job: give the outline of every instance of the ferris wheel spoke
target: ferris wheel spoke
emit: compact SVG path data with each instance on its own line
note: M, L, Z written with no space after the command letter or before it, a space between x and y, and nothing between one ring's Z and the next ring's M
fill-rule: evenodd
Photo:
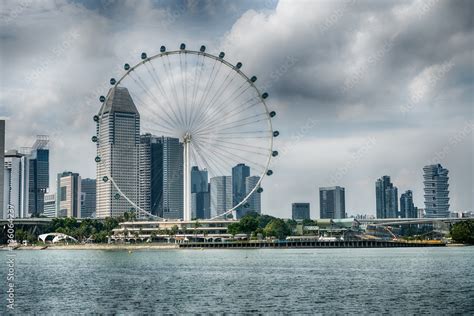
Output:
M255 115L238 120L231 122L230 122L219 124L213 125L215 126L210 126L202 130L194 132L198 134L201 132L208 132L213 130L217 130L221 128L226 129L231 129L248 125L256 123L262 121L266 120L266 118L262 118L258 119L257 118L261 117L266 116L266 113L261 113ZM251 120L253 121L248 121Z
M130 92L130 94L132 98L138 105L142 105L143 109L142 112L148 112L154 115L152 116L156 118L160 121L163 122L162 126L166 126L171 129L175 129L178 125L175 120L174 120L166 113L164 114L168 117L169 121L167 121L158 113L151 107L147 107L145 102L142 100L132 92Z
M257 122L266 121L266 120L267 119L264 118L254 121L241 124L233 126L228 127L227 125L226 129L233 129L238 128L249 125L257 123Z
M191 146L192 150L194 150L199 157L205 162L207 166L213 169L214 169L212 166L216 167L216 172L212 172L212 170L208 170L211 172L216 176L219 175L226 175L230 172L227 170L226 172L226 166L224 166L220 163L213 157L210 155L206 157L208 157L206 160L204 153L201 155L202 148L199 145L195 144L193 145L195 146Z
M187 114L187 106L186 101L187 103L186 86L186 77L183 81L183 77L185 77L186 70L185 67L183 67L182 57L182 53L179 54L180 64L180 68L181 76L180 80L181 82L183 99L182 102L184 110L184 126L187 130L187 119L188 121Z
M230 97L225 100L226 101L221 102L222 106L223 107L216 107L212 115L218 114L223 110L227 108L232 105L231 99ZM248 90L251 86L248 86L247 88L242 91L236 96L235 96L234 100L235 100ZM201 125L202 127L202 122Z
M168 108L170 108L172 113L176 119L174 120L171 117L167 110L167 106L161 107L160 106L161 109L170 120L174 121L178 120L178 118L174 110L164 89L158 76L157 75L155 76L152 71L148 68L147 63L144 64L150 76L153 80L158 89L168 105ZM156 74L156 70L151 62L150 63L150 64L153 69ZM180 124L176 124L177 127Z
M233 150L235 150L247 153L263 156L265 157L269 155L259 152L254 151L246 149L241 146L240 147L236 146L224 145L226 144L211 142L205 141L201 139L200 142L203 143L207 144L211 146L223 148Z
M236 106L234 110L228 112L221 117L218 116L219 112L215 112L213 116L206 119L201 125L202 126L212 126L219 122L224 122L228 119L246 111L251 109L255 106L259 104L261 101L257 98L253 97L248 100ZM250 102L255 99L258 100L250 105L246 105ZM244 108L240 109L242 106L246 106Z
M252 162L248 159L234 153L232 153L226 150L221 148L217 148L209 145L205 146L198 145L194 144L202 151L205 151L211 154L206 156L213 157L219 157L224 161L233 161L233 164L246 163L250 166L256 169L257 169L258 173L266 169L266 167L258 163Z
M183 123L183 119L181 113L180 107L175 85L174 82L174 77L172 74L171 67L168 56L166 56L168 59L168 66L171 68L168 70L167 66L164 61L164 59L162 59L163 67L166 73L167 78L168 80L168 84L172 89L172 94L174 98L175 102L175 107L177 108L179 115L179 120L181 125L185 125Z
M211 98L209 102L211 108L216 102L217 102L226 90L228 87L233 81L236 78L237 74L233 69L229 69L229 70L224 80L221 84L216 90L213 97ZM232 77L230 76L232 73ZM230 77L230 81L228 81L229 79Z
M142 100L132 92L129 92L132 97L133 101L134 99L136 103L139 104L143 105L144 110L141 111L146 111L151 113L155 117L164 123L163 126L167 126L167 128L174 129L175 129L176 123L175 121L171 119L172 118L168 116L169 120L170 118L171 123L175 124L175 126L170 125L170 122L168 122L165 120L157 113L151 107L147 107L145 102ZM166 115L168 114L166 113L165 113Z
M156 70L152 61L149 61L149 62L155 73L155 77L159 87L159 89L161 93L176 119L178 119L178 117L174 110L171 102L161 81L157 71Z
M215 62L214 60L214 65L212 66L212 70L207 81L206 88L204 89L200 99L197 107L198 111L196 114L195 120L199 121L201 116L204 111L202 108L206 105L207 96L208 96L210 91L211 91L215 81L221 69L222 65L222 63L219 64L219 67L217 67L217 71L215 73L214 70L216 67L217 59ZM194 120L193 123L194 125Z
M272 137L268 136L246 136L248 137L240 136L241 137L236 136L232 136L230 137L226 137L226 139L269 139ZM206 134L209 135L214 135L212 134Z
M163 106L161 106L161 103L156 96L152 93L151 93L149 88L143 83L143 79L138 75L136 80L133 75L129 75L142 90L145 94L149 96L160 109L162 109L165 114L166 115L167 115L170 120L175 122L178 120L173 120L165 109L167 108ZM142 102L143 104L147 104L143 101Z
M258 131L252 131L228 132L220 132L212 133L212 135L232 135L249 134L258 134L271 133L267 130L260 130Z
M231 145L239 146L243 147L248 148L248 147L257 149L258 150L262 150L266 152L268 152L268 148L263 147L250 144L246 143L245 144L241 143L231 142L225 140L221 138L211 138L212 136L210 137L198 137L197 139L198 141L203 139L207 141L212 141L214 140L216 142L223 143Z
M202 113L201 118L202 116L204 120L206 114L211 110L215 103L220 98L222 94L231 82L234 80L237 73L231 69L230 69L225 78L222 82L221 84L216 90L213 96L209 101L207 104L206 108L200 113ZM226 83L230 77L231 72L233 75L228 83L224 89L223 87L225 83L226 85ZM217 95L219 97L216 99Z
M208 128L214 125L219 122L224 122L227 118L227 114L231 113L229 112L228 112L221 117L217 116L222 114L225 107L218 112L214 112L213 115L203 120L193 132L195 133L199 133L199 132ZM235 108L239 109L240 108L248 103L252 101L253 97L239 104L235 105Z
M209 88L206 93L206 95L204 99L204 103L202 103L199 107L200 109L202 104L203 107L204 105L204 109L201 110L196 116L196 121L199 122L203 117L209 108L210 104L210 102L206 102L208 96L210 91L211 91L218 74L219 73L222 66L222 63L220 63L218 72L216 74L212 80L212 82Z
M229 173L225 171L225 167L224 167L216 162L212 157L208 157L207 159L202 155L201 154L197 147L195 147L191 150L195 152L197 156L201 157L200 159L204 162L208 169L209 174L215 176L228 174Z
M192 125L191 127L192 118L194 113L196 99L197 91L197 87L202 75L202 71L204 66L204 54L202 57L202 61L200 64L199 60L201 56L202 55L198 55L196 59L195 73L194 78L192 96L191 107L190 120L189 125L191 129ZM198 75L199 72L199 77Z
M195 120L198 115L199 117L201 105L203 100L203 98L207 91L211 80L211 78L214 73L217 61L218 60L214 60L213 66L211 71L207 79L205 87L201 92L200 97L198 97L199 101L196 103L196 107L197 111L191 122L191 126L193 126ZM204 66L204 60L203 62L203 68Z

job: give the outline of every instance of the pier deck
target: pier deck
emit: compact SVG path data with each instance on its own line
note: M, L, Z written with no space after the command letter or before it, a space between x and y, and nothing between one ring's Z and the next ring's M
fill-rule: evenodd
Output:
M192 242L179 244L179 248L378 248L401 247L441 247L447 245L444 243L411 242L399 241L367 240L355 240L351 241L255 241L217 242Z

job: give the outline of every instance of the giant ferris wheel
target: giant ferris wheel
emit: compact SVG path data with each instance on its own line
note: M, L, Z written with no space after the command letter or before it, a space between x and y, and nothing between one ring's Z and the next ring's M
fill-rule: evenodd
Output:
M140 134L148 133L168 137L178 138L183 147L183 220L191 220L191 167L195 166L207 170L210 178L229 175L234 165L243 164L249 167L255 180L237 203L230 206L215 217L222 217L241 207L245 207L248 199L254 194L261 194L263 178L274 173L269 167L271 159L279 154L273 148L273 141L280 133L272 128L272 119L277 114L267 106L268 93L257 88L257 77L244 75L242 62L232 64L224 59L224 52L214 55L207 52L204 45L197 51L187 49L185 44L181 44L178 50L167 51L162 45L159 53L149 57L146 53L141 53L141 60L135 65L125 64L123 77L110 79L110 84L115 88L126 87L140 115ZM149 210L141 207L137 201L127 196L111 174L104 176L104 181L111 181L117 192L117 198L125 198L139 214L154 216ZM105 105L110 94L106 97L101 95L100 100ZM102 112L94 119L99 122L104 118ZM103 163L99 154L95 161L99 164ZM98 136L106 131L98 129Z

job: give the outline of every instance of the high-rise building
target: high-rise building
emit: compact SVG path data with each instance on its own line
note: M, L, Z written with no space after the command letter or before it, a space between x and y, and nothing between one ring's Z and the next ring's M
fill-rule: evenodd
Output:
M52 218L57 217L56 214L56 194L54 193L46 193L44 197L44 210L43 215L47 217Z
M191 208L192 218L205 219L210 217L210 196L208 180L208 174L207 170L200 170L198 166L193 166L191 169Z
M301 220L310 219L310 203L292 203L292 219L295 220Z
M425 216L427 218L445 218L449 217L449 193L448 188L449 186L448 181L449 179L448 174L448 170L444 168L439 164L435 165L428 165L423 168L424 174L424 180Z
M4 185L4 165L5 143L5 120L0 120L0 207L3 214L4 206L4 190L5 192Z
M246 196L246 192L245 179L250 176L250 167L249 167L242 163L238 163L235 167L232 168L232 201L233 207L239 204ZM237 218L241 218L244 212L243 210L245 207L241 206L236 209Z
M107 100L102 106L98 116L102 115L97 123L98 140L97 145L97 159L101 159L97 166L97 181L96 218L117 217L134 209L133 205L118 192L112 181L107 180L111 177L117 186L126 197L134 203L138 205L139 185L139 161L140 127L140 115L126 87L117 87L110 89Z
M29 213L35 216L42 214L44 207L44 194L48 191L49 185L49 151L48 147L49 139L47 135L38 135L37 139L32 148L29 158L29 201L28 205L29 209Z
M210 186L211 190L210 194L211 204L211 217L219 215L229 210L233 207L232 190L232 177L228 176L218 176L210 179Z
M162 137L163 149L163 174L162 213L164 218L177 219L182 219L184 206L183 185L183 145L178 138Z
M240 217L244 216L248 213L253 212L261 214L261 193L257 192L258 187L249 197L240 212ZM261 177L255 176L250 176L245 178L246 195L250 194L251 190L253 190L257 185Z
M389 176L384 176L376 181L376 214L377 218L397 218L398 214L398 189L391 182Z
M191 191L192 193L197 192L207 192L208 190L208 173L206 169L200 170L198 166L193 166L191 169Z
M160 137L149 134L140 135L139 156L139 207L144 210L160 217L172 219L179 219L183 217L183 146L179 139L175 138L159 136Z
M96 179L85 178L81 180L81 218L94 218L96 213Z
M207 219L211 217L210 198L210 192L195 192L191 193L191 205L192 219L196 218L197 219Z
M418 216L418 211L413 202L413 194L411 190L407 190L405 193L401 194L400 199L400 217L403 218L417 218Z
M157 137L150 134L145 134L140 136L139 165L139 205L141 209L161 217L162 215L163 173L163 144L162 137Z
M4 201L2 205L3 212L2 217L6 220L9 207L13 210L14 216L17 218L22 218L29 217L29 210L28 206L29 200L29 160L27 156L19 153L15 150L10 150L5 153L4 164L1 168L4 172L4 177L2 181L4 184Z
M320 202L320 219L340 219L345 218L345 189L336 185L335 187L325 187L319 188Z
M57 199L56 208L56 213L58 217L68 217L81 218L81 178L78 173L74 173L66 171L57 175L57 190L56 195Z

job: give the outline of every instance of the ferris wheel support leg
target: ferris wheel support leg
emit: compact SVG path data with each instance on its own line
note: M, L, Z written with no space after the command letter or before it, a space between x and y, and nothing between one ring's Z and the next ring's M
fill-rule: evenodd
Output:
M191 176L190 169L190 140L185 137L184 142L184 148L183 152L184 156L183 165L184 178L183 189L184 206L183 219L186 221L190 221L192 217L191 210L191 185L190 181Z

